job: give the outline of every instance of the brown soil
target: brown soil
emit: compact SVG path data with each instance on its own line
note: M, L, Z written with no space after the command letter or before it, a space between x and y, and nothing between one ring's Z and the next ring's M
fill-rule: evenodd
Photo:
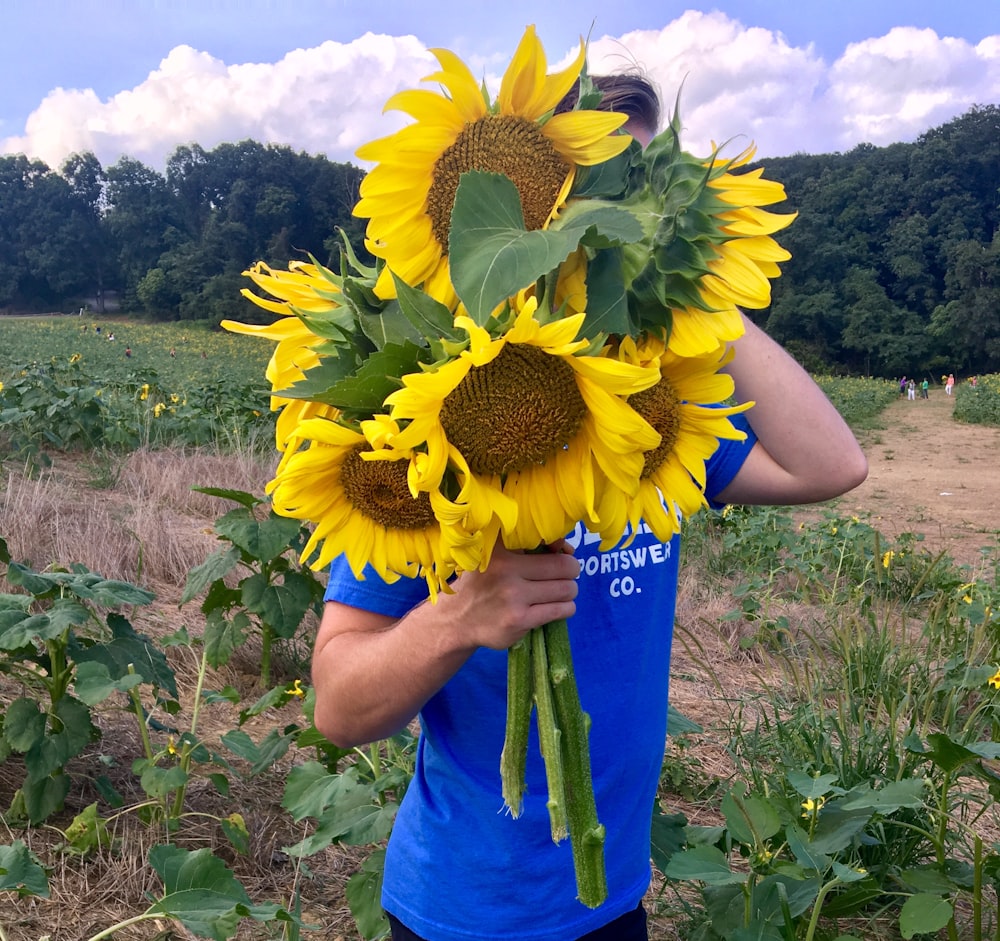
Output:
M1000 525L1000 508L996 502L1000 489L1000 428L966 424L953 419L954 398L937 388L927 400L899 400L882 413L884 429L859 436L869 461L868 480L838 501L838 508L847 512L871 514L873 525L889 537L908 532L924 536L924 546L933 552L945 551L955 562L975 567L982 559L982 548L996 548Z

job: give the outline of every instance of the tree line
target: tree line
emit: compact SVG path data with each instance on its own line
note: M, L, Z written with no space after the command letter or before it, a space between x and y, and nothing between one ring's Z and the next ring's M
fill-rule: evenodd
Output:
M783 182L789 199L774 210L798 212L796 222L777 237L793 254L774 286L771 307L751 315L812 370L883 376L1000 371L1000 106L979 106L909 143L859 146L846 153L789 156L762 161L767 177ZM0 156L0 312L72 310L86 297L100 301L114 291L123 310L161 319L246 319L254 312L238 292L248 284L241 272L259 258L279 268L309 252L336 269L340 226L361 251L364 222L351 215L364 171L352 165L248 140L205 150L197 145L177 147L162 174L127 156L105 169L92 153L73 154L58 171L22 155Z

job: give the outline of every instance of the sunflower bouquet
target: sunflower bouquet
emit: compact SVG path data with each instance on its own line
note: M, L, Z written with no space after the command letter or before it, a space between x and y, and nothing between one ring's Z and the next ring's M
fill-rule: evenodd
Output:
M529 26L502 79L496 100L453 53L432 49L441 69L426 77L438 88L402 91L385 105L409 114L414 123L359 150L358 157L376 164L363 181L354 214L368 220L366 246L376 263L365 264L345 238L337 274L311 258L277 271L261 261L246 273L267 297L247 289L243 294L278 318L264 328L225 321L229 330L263 336L277 343L268 370L281 461L268 487L276 512L314 524L304 555L318 569L343 554L359 579L370 568L387 581L423 577L432 600L463 572L485 569L498 542L512 550L543 551L582 521L610 549L644 523L664 542L679 531L683 520L705 505L705 463L723 438L742 438L729 419L748 405L726 406L734 385L723 369L743 328L738 306L764 308L786 252L771 237L793 219L760 208L784 199L783 188L755 171L740 172L753 150L728 160L695 157L682 150L678 117L643 150L623 129L628 116L601 109L601 94L586 73L586 45L566 69L549 75L543 47ZM507 735L500 761L502 799L515 817L521 809L529 723L536 712L548 786L553 840L571 839L579 899L594 908L606 898L602 841L590 778L587 724L576 689L565 621L535 630L508 653ZM577 106L558 114L557 105L575 88Z

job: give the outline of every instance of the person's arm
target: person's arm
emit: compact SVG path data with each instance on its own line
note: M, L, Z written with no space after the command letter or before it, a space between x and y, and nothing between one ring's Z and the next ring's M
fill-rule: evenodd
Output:
M735 382L735 398L741 402L756 402L745 415L758 438L741 470L716 498L725 503L786 505L818 502L838 496L859 485L867 475L867 461L850 428L806 371L762 330L744 317L747 332L734 343L735 355L727 370Z
M324 736L343 748L381 739L402 729L479 647L505 650L533 628L559 618L570 618L574 613L579 565L564 544L557 552L527 555L496 548L486 572L464 572L454 583L454 593L440 593L436 605L426 601L398 620L335 602L327 602L313 653L312 678L316 692L315 725Z

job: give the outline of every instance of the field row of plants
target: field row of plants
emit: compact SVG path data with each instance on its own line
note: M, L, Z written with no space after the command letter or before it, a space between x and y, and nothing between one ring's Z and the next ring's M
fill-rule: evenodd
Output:
M683 552L700 594L727 598L728 610L716 624L679 623L679 635L695 668L717 691L718 725L704 729L674 713L650 855L663 875L648 903L653 926L668 920L689 941L839 941L918 937L1000 939L997 894L1000 887L1000 622L995 539L973 571L927 551L912 533L887 538L866 518L840 515L835 507L803 523L779 507L698 515L688 526ZM185 627L154 632L146 613L163 601L149 586L105 577L81 561L62 565L16 558L0 538L0 773L13 786L0 841L0 940L37 939L31 918L57 885L144 847L134 866L147 898L84 939L142 938L172 922L199 938L301 938L322 927L309 912L327 858L356 847L342 887L360 938L384 937L387 924L378 902L384 842L412 773L415 742L409 731L364 749L338 750L314 730L307 658L323 583L298 557L307 534L298 522L276 517L263 496L207 483L203 490L229 507L211 526L218 548L177 578ZM115 325L116 340L98 339L93 325L65 321L45 339L46 358L13 347L18 359L0 361L0 440L21 458L86 449L169 443L246 446L246 428L258 428L270 447L263 367L271 348L243 339L213 352L206 333L185 357L178 339L192 327L154 327L145 361L128 325ZM822 378L821 384L854 427L871 427L899 392L892 382ZM274 851L295 871L286 891L267 891L242 876L266 829L294 835ZM714 632L748 677L744 687L728 685L706 640ZM728 766L725 775L707 775L698 750L722 746ZM254 684L234 683L230 666L242 655L254 665ZM266 824L251 818L251 794L272 799ZM708 823L692 824L673 808L694 801Z
M262 379L271 346L188 325L150 325L85 321L80 317L40 319L0 318L0 434L5 440L4 459L45 466L50 451L102 449L124 452L143 446L238 446L250 432L269 447L273 425Z

